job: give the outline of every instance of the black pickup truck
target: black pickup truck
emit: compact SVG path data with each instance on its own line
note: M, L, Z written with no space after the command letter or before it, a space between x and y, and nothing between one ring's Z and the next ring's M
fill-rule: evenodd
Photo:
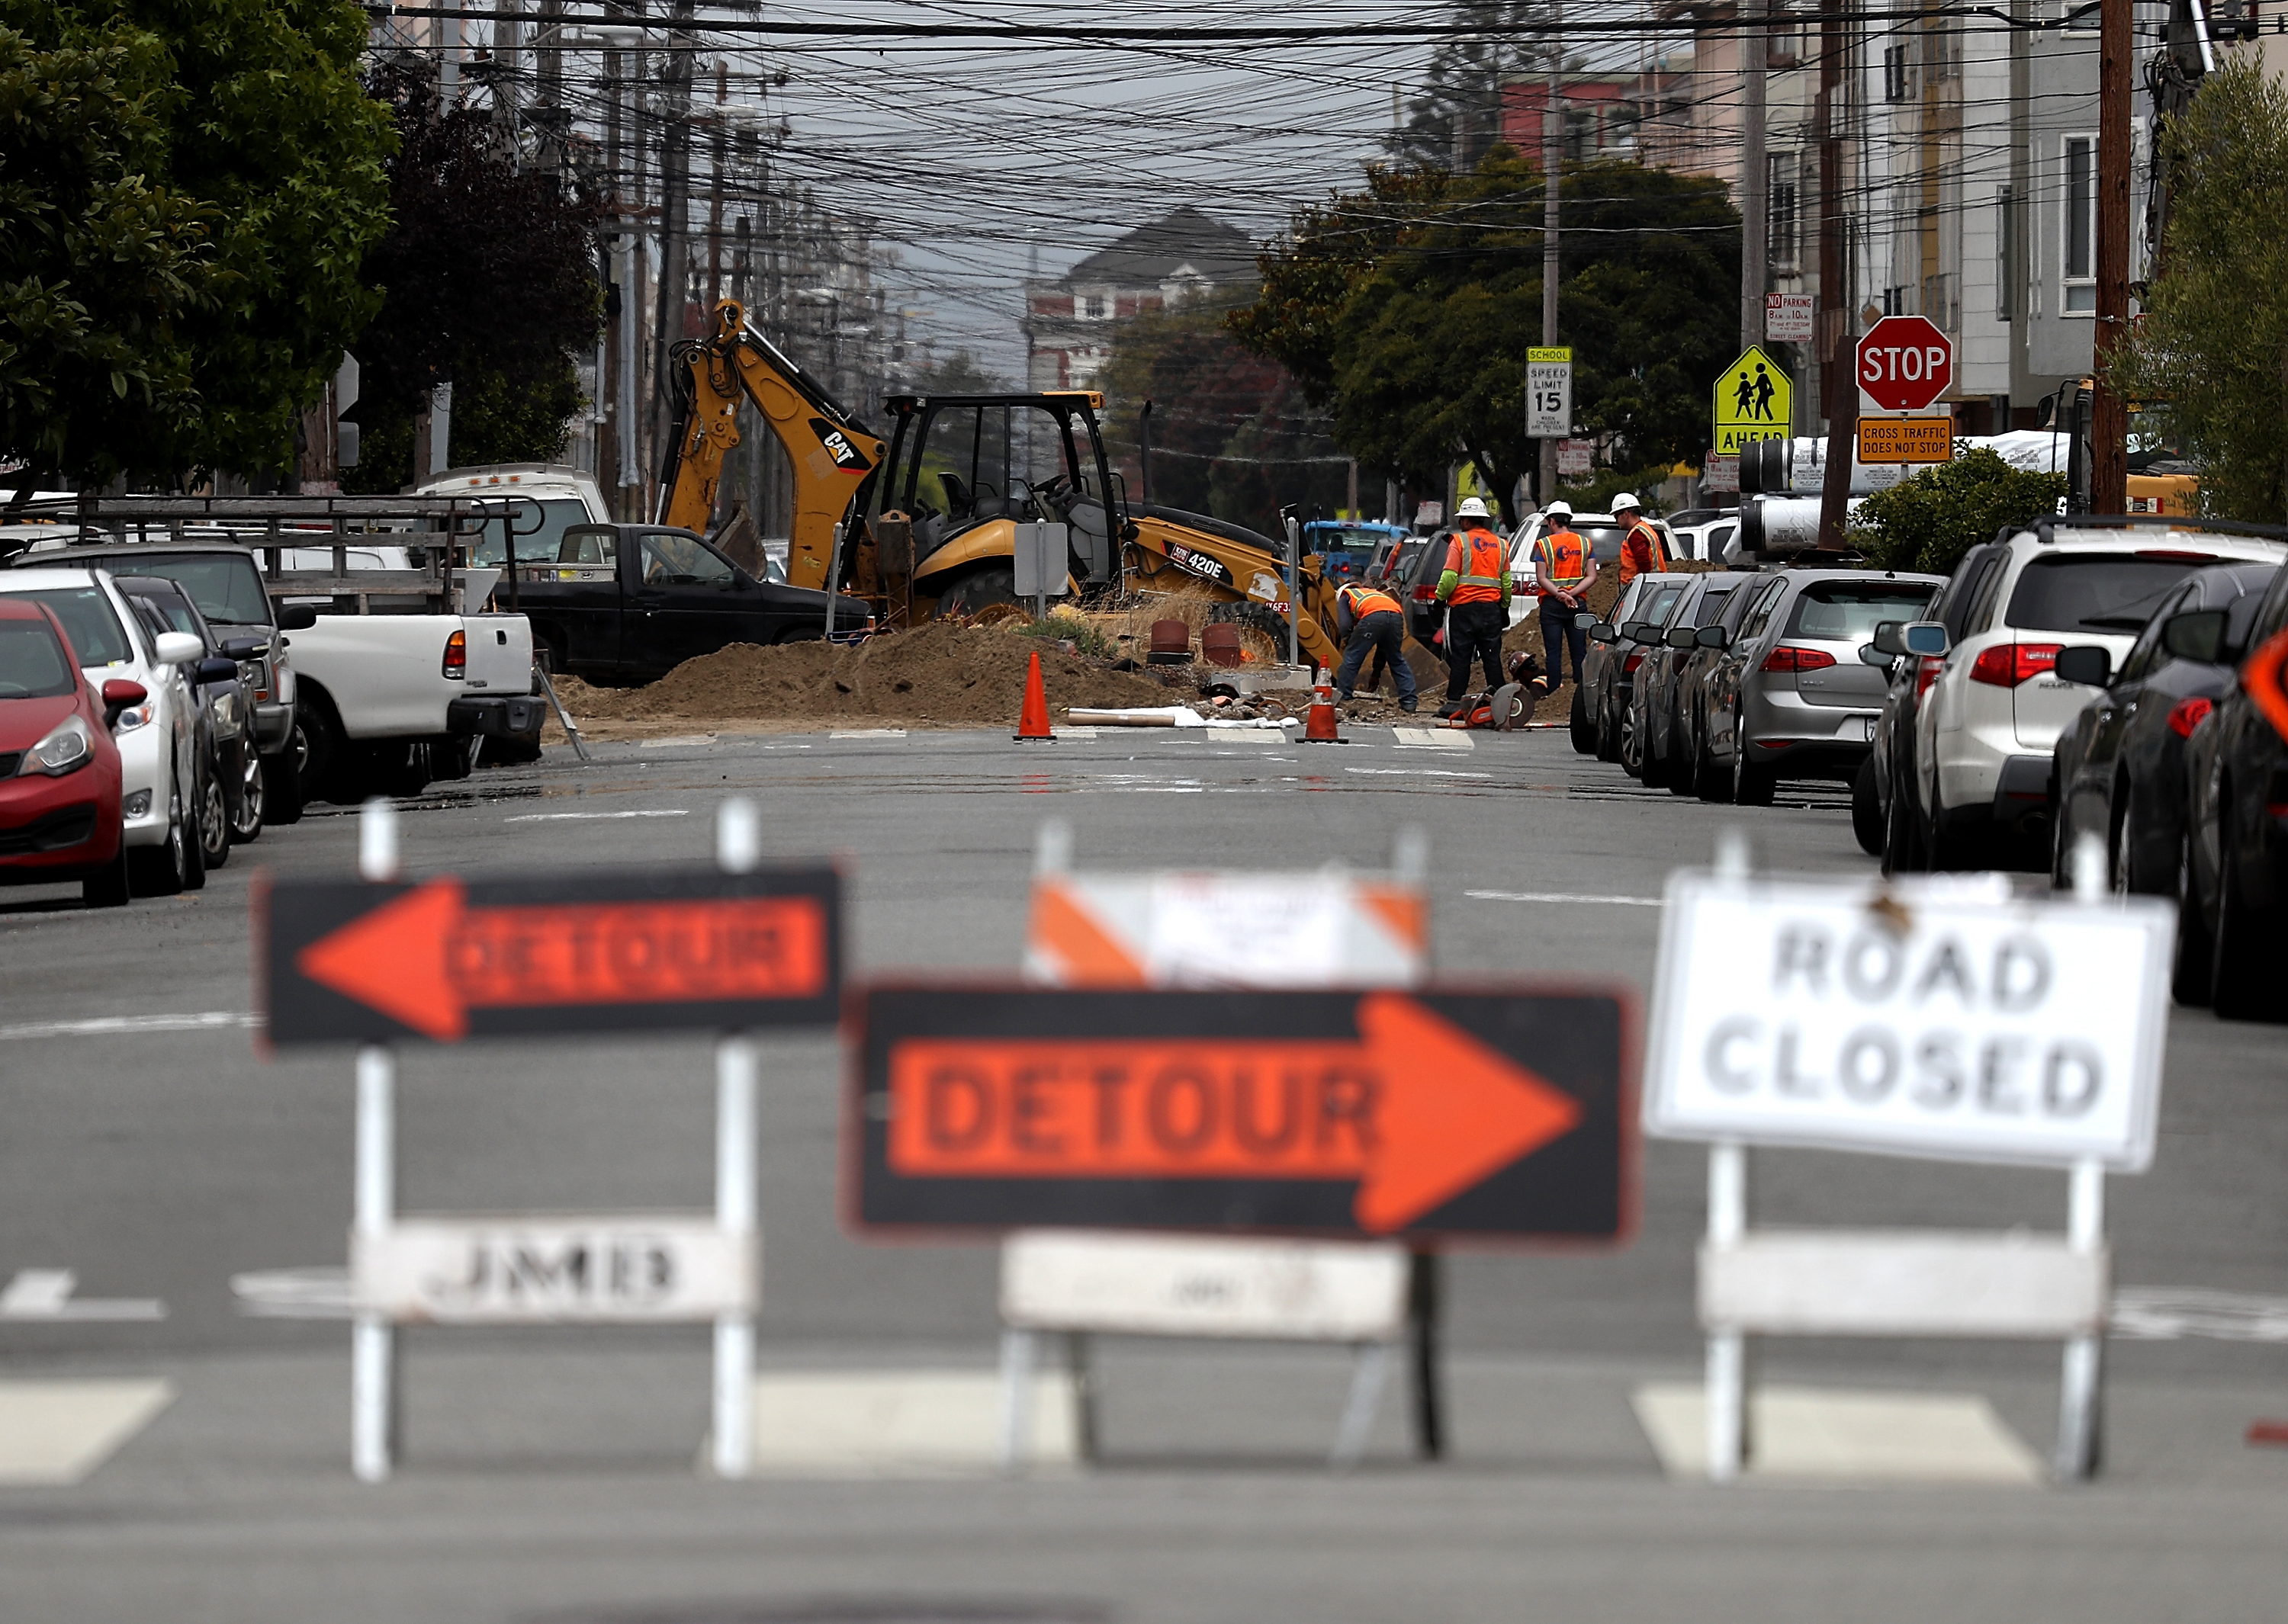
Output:
M790 585L771 564L767 579L758 579L688 530L651 525L584 524L568 527L557 540L552 558L528 559L519 552L512 582L505 578L494 589L495 606L520 611L530 620L536 647L547 650L551 668L600 685L651 681L687 661L737 644L769 645L820 638L825 631L827 593ZM845 596L836 608L835 635L863 632L871 623L866 604Z

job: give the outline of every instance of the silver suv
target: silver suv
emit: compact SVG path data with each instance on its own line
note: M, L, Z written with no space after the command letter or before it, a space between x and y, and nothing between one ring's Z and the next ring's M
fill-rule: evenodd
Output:
M1780 778L1851 779L1868 755L1887 687L1884 672L1862 661L1860 652L1880 621L1916 621L1944 581L1941 576L1848 569L1789 569L1762 578L1733 633L1714 625L1697 634L1725 653L1708 682L1703 751L1719 799L1726 779L1738 804L1768 805Z

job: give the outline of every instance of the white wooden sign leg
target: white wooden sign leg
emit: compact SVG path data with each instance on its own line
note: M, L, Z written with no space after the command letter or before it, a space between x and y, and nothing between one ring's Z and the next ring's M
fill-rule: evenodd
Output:
M1001 1343L999 1458L1004 1469L1021 1470L1029 1457L1035 1337L1029 1330L1005 1329Z
M1712 1483L1724 1484L1737 1480L1747 1454L1745 1335L1736 1329L1713 1332L1708 1336L1704 1390L1706 1429L1707 1476ZM1707 1237L1712 1248L1737 1247L1744 1235L1746 1201L1746 1152L1736 1141L1712 1145L1709 1154Z
M2101 1458L2102 1363L2102 1327L2095 1332L2070 1338L2065 1343L2062 1375L2060 1423L2054 1472L2061 1481L2080 1481L2095 1476ZM2100 1162L2091 1160L2076 1165L2070 1175L2068 1244L2076 1252L2095 1252L2103 1247L2104 1169Z
M1353 1466L1362 1457L1387 1379L1397 1355L1397 1345L1390 1343L1361 1343L1355 1348L1353 1377L1329 1457L1330 1464L1339 1469Z
M757 1227L756 1107L757 1050L751 1041L733 1036L718 1043L717 1224L727 1235L751 1239ZM712 1466L717 1476L728 1478L746 1477L751 1470L753 1442L752 1404L755 1326L749 1311L719 1314L715 1323L712 1403Z
M393 1221L393 1108L394 1055L385 1045L368 1045L359 1050L356 1064L354 1226L361 1240L377 1240L386 1235ZM369 1310L357 1312L353 1326L353 1470L361 1482L377 1483L387 1479L393 1464L394 1328L384 1314Z

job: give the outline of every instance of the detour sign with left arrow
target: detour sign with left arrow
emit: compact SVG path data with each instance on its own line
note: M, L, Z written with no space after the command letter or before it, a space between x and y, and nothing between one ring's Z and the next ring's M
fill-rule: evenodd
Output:
M835 1025L840 996L839 880L830 867L807 867L735 874L699 867L583 873L546 878L479 881L441 875L416 884L284 882L257 891L257 914L266 1035L275 1045L632 1031Z
M1092 992L876 986L862 994L854 1137L856 1218L865 1227L1065 1226L1613 1240L1629 1230L1633 1115L1623 1098L1629 1047L1621 998L1575 992Z

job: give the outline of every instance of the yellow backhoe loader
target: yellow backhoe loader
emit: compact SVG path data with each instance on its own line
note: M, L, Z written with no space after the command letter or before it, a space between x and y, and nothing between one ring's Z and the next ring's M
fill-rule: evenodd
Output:
M1015 601L1016 526L1024 522L1066 526L1069 595L1085 602L1135 590L1201 590L1276 635L1290 613L1283 548L1268 537L1200 515L1152 506L1132 509L1106 458L1099 420L1103 395L1085 391L893 397L885 403L895 424L888 444L857 422L824 388L747 322L743 306L728 299L717 305L712 337L677 346L679 408L663 473L659 522L707 534L725 457L741 443L741 408L751 401L786 452L794 474L794 514L786 572L793 585L823 589L830 579L872 606L878 622L894 626ZM1305 656L1325 667L1337 663L1333 585L1311 556L1301 559L1298 642Z

